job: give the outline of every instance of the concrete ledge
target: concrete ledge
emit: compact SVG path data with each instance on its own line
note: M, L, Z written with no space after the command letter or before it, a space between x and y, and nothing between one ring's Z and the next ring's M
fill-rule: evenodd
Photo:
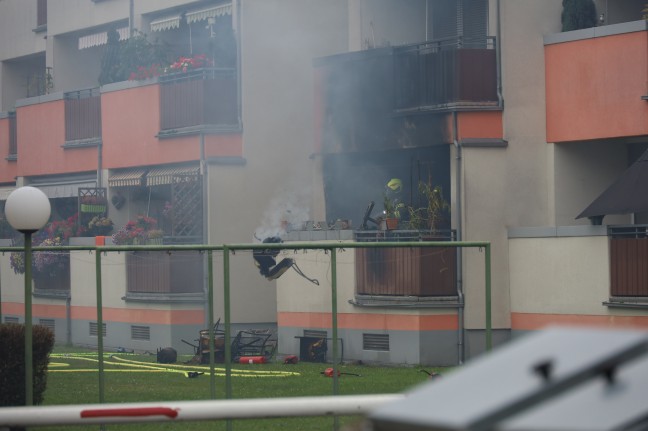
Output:
M33 105L48 102L63 100L64 96L64 92L55 92L57 93L52 93L40 96L32 97L28 98L20 99L15 102L15 106L16 108L20 107Z
M641 20L635 21L585 29L551 34L544 36L544 44L547 45L581 40L627 33L642 31L648 30L648 22Z
M524 227L508 228L508 238L538 238L561 237L574 237L597 236L607 236L607 226L603 225L598 226L592 225L578 225L574 226L557 226L535 227Z

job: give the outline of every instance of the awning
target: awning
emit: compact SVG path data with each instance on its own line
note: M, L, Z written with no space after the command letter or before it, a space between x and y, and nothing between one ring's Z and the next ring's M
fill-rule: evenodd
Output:
M52 176L29 179L27 185L38 188L44 192L48 198L74 198L78 197L78 188L93 188L97 187L96 174L77 174L57 176Z
M93 34L79 37L78 42L78 50L107 44L108 36L108 32L101 32ZM117 29L119 36L119 41L125 40L129 38L129 28L127 27Z
M150 23L150 31L162 31L169 30L175 28L179 28L180 24L181 16L179 15L169 16L165 17L155 20Z
M149 186L162 185L171 184L175 182L184 182L188 179L183 177L191 177L192 180L201 173L199 166L185 166L183 167L163 167L151 169L146 176L146 185Z
M648 211L648 165L648 150L641 155L641 157L632 165L612 184L585 209L575 219L587 217L599 217L611 214L625 214L645 212Z
M199 10L186 13L186 19L189 24L210 18L213 18L226 15L232 15L232 5L233 4L229 3L206 9Z
M124 170L116 172L109 176L108 183L109 187L133 187L142 186L144 183L144 176L148 170L145 168L134 168L132 169Z

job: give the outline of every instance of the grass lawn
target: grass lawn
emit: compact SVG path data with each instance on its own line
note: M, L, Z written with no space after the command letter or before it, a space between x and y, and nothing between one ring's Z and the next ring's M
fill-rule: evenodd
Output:
M210 386L209 367L200 368L190 368L183 363L191 357L179 357L177 364L168 367L163 364L156 364L156 355L137 355L114 353L107 353L105 359L105 401L109 403L118 402L200 400L210 399ZM266 364L246 365L235 364L232 368L232 399L250 398L312 396L333 395L333 379L321 374L331 364L305 363L286 365L280 362ZM51 359L45 396L44 405L98 403L99 395L96 355L89 351L56 347ZM340 365L339 372L361 374L357 376L342 374L339 379L339 395L397 393L427 380L427 374L421 372L421 367L388 367L361 365ZM328 417L235 420L233 424L233 430L332 430L334 418ZM125 425L109 425L109 430L226 430L225 421L170 423L172 422ZM225 377L219 374L224 373L223 364L216 364L216 399L225 399ZM50 431L67 429L76 430L87 429L98 430L99 426L50 427L37 428ZM344 417L339 419L342 425L358 422L358 417ZM195 378L187 378L185 371L197 371L206 373ZM165 370L147 368L151 366L168 368ZM444 369L433 369L443 374ZM84 357L74 353L85 353Z

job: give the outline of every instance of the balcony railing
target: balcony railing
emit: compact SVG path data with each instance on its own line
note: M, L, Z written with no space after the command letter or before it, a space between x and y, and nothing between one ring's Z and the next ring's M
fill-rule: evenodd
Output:
M205 125L229 126L238 124L237 83L236 69L206 68L183 73L163 76L159 78L160 86L160 118L162 130L168 130Z
M166 294L191 293L199 293L203 291L203 260L194 252L176 251L172 253L151 251L140 251L136 252L129 252L126 257L127 275L127 293Z
M431 247L427 248L355 248L356 258L356 294L360 295L383 296L456 296L456 247ZM448 241L451 237L430 236L414 231L370 231L356 233L356 241L396 241L439 240Z
M486 39L472 40L460 38L443 39L397 48L394 54L394 93L396 110L410 110L462 102L497 102L497 76L495 39L491 37Z
M648 225L634 225L632 226L615 226L608 229L610 240L610 255L611 297L648 297Z
M93 88L65 93L64 97L65 101L65 133L67 142L74 141L92 140L101 138L101 103L99 89Z

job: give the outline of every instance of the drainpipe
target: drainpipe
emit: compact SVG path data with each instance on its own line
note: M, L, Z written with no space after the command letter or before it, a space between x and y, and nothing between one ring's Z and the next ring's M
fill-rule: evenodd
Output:
M456 191L457 189L455 210L456 216L456 241L462 241L462 184L461 180L462 174L462 148L458 138L458 126L457 111L452 111L453 144L456 150ZM462 248L458 247L456 252L457 254L457 264L456 271L458 304L457 312L458 324L458 361L460 365L464 363L465 353L465 347L464 310L465 306L463 289Z
M500 0L497 0L496 5L497 12L496 35L495 50L496 48L496 71L497 87L498 107L503 108L502 80L501 63L501 25L500 4Z

